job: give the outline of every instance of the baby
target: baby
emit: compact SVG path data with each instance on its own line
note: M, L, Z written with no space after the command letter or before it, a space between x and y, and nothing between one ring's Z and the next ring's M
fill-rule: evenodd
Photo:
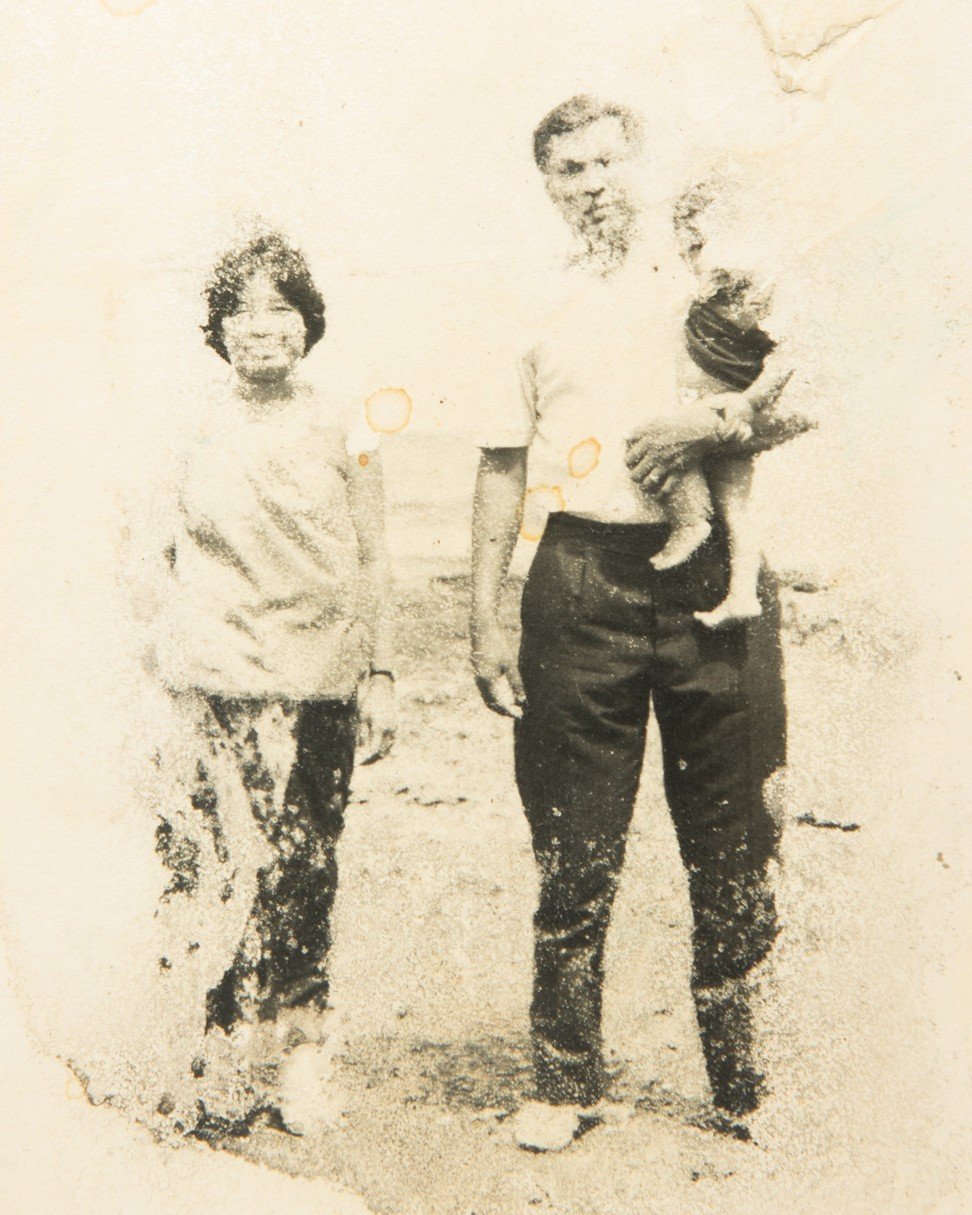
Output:
M703 258L707 242L702 219L718 198L726 195L726 184L715 179L698 182L677 199L673 212L674 232L684 260L703 285L686 318L680 394L684 402L719 394L720 432L725 440L745 441L752 434L751 425L756 410L770 408L781 394L792 373L771 377L758 396L745 392L764 376L766 361L777 345L760 326L770 308L770 290L757 284L749 274L723 269L706 272ZM712 461L705 473L698 464L682 471L664 505L673 528L664 548L651 559L657 569L673 568L688 559L710 534L714 504L726 527L730 557L729 585L725 599L710 611L695 613L702 624L712 628L758 616L761 611L757 590L761 553L755 526L748 513L753 467L752 457L736 456Z
M736 399L722 395L719 403L720 433L725 440L744 441L752 435L751 423L755 411L773 404L790 376L778 380L755 403L744 392L762 376L766 359L777 345L759 325L769 308L769 291L759 289L748 275L719 269L708 277L706 288L690 307L684 328L685 344L681 399L686 402L713 394L739 393ZM753 468L752 456L734 456L713 461L705 473L698 464L683 470L664 505L673 527L665 546L651 560L656 569L668 569L685 562L711 533L713 506L718 510L727 530L730 559L729 586L724 600L711 610L694 614L701 623L712 628L757 617L761 611L757 590L761 553L755 527L748 514Z

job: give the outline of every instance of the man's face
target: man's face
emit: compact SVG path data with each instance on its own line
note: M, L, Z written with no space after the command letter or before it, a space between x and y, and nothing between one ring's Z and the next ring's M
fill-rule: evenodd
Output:
M625 250L638 213L632 173L635 151L619 118L606 115L575 130L553 138L548 146L548 160L543 170L547 192L569 225L589 246L603 247L621 252Z

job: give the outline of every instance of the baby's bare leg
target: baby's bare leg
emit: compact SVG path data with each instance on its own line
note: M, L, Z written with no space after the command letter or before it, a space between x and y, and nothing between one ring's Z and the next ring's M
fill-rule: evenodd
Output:
M663 548L651 558L652 565L659 570L671 568L684 562L708 537L711 531L712 502L705 476L697 466L688 468L679 474L677 484L665 501L665 511L672 525L672 530Z
M751 619L762 613L757 591L759 573L762 557L757 530L750 515L750 495L753 472L753 461L751 457L724 458L710 468L709 479L713 499L726 525L729 543L730 569L728 590L725 599L711 611L695 613L697 619L708 627L713 628L736 621Z

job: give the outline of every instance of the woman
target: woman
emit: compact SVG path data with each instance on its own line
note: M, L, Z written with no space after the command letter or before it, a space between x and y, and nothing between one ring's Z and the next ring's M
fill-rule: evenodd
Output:
M221 259L207 288L206 342L233 370L229 386L204 422L188 462L181 494L181 532L171 549L170 625L160 657L164 681L194 715L208 752L194 764L194 786L178 815L187 835L164 819L158 852L173 874L165 898L171 905L199 880L201 863L226 877L219 898L230 902L251 876L247 919L231 961L207 990L204 1051L192 1063L202 1130L246 1121L257 1108L278 1108L288 1129L299 1131L322 1111L314 1081L314 1055L327 1062L330 920L337 880L335 848L341 831L357 743L364 764L386 755L394 737L389 570L384 534L384 499L376 435L297 377L298 364L325 332L324 306L302 254L274 232L260 235ZM221 820L219 765L235 767L260 835L246 865L229 848L231 806Z

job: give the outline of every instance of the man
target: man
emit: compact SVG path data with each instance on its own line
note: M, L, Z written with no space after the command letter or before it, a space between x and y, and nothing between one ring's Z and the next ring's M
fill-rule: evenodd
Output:
M747 662L746 625L708 631L692 617L725 595L728 560L720 526L683 566L660 572L650 562L670 531L659 499L680 469L705 458L765 450L808 425L778 410L752 411L752 441L728 440L712 397L694 405L677 404L677 363L693 284L674 237L671 205L642 208L636 184L642 133L637 117L624 107L576 96L550 112L534 133L535 158L550 196L582 247L521 357L519 399L499 403L483 437L473 524L472 660L480 690L489 708L515 719L516 779L531 831L540 877L531 1022L537 1095L516 1116L515 1141L534 1150L560 1150L593 1121L604 1090L601 1031L604 944L643 759L649 703L655 707L662 739L665 786L688 879L694 919L692 987L715 1106L727 1116L742 1116L757 1106L761 1078L750 1055L750 977L771 948L777 929L767 866L775 845L774 825L763 803L762 715ZM553 506L523 593L519 660L497 610L524 508L537 495ZM786 371L768 369L747 393L754 408L777 395Z

